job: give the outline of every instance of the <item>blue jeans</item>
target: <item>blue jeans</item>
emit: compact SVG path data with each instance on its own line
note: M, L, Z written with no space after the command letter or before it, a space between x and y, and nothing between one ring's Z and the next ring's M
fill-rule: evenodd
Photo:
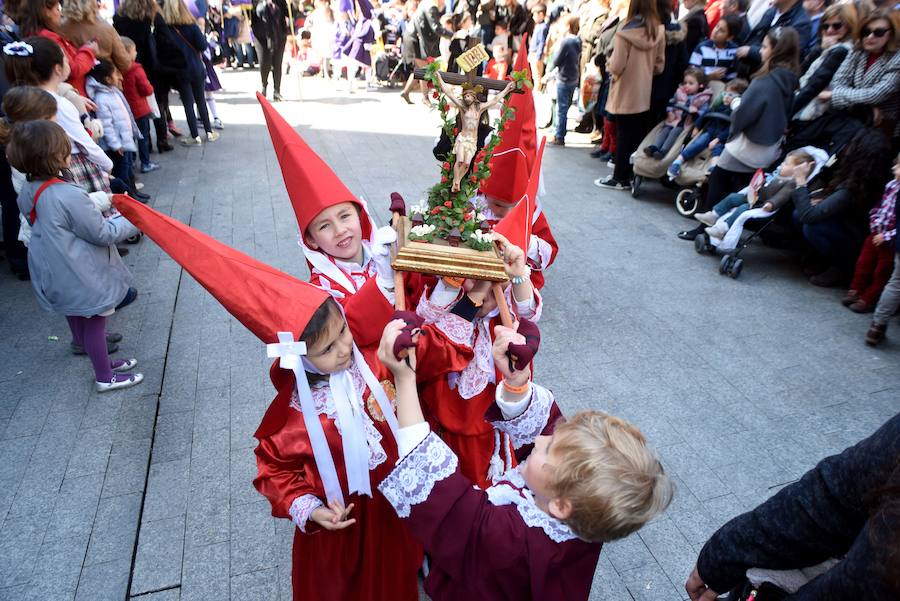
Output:
M796 223L800 224L804 237L815 250L832 265L837 265L848 271L852 271L864 239L857 230L850 226L838 216L821 222L806 224L801 224L796 210L793 216Z
M667 154L683 131L683 127L679 126L674 126L665 125L661 129L654 143L654 145L658 151L664 155Z
M151 146L150 131L151 115L148 115L135 120L142 137L142 139L137 140L138 149L141 165L146 167L150 162L150 150Z
M557 83L557 119L556 138L564 140L567 129L567 114L572 103L573 96L578 84L569 84Z
M126 182L130 182L132 178L132 152L126 151L121 156L116 152L109 151L107 154L109 155L113 162L112 176L120 179Z
M731 193L713 207L713 211L720 216L735 208L733 213L725 220L730 228L741 214L750 208L746 195L739 193Z

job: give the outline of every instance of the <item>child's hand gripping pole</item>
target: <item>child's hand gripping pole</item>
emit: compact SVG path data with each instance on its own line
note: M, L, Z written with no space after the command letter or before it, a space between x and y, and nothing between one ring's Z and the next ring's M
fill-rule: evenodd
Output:
M390 209L392 216L391 224L395 231L400 232L401 220L406 214L406 207L405 202L401 195L397 192L392 192L390 196L391 200ZM398 311L405 311L406 307L404 283L402 273L394 271L394 281L395 309Z
M514 297L520 300L530 297L533 293L530 284L530 269L527 265L525 251L514 244L498 232L494 232L493 236L504 262L504 268L513 286ZM498 308L502 324L507 327L514 328L514 321L505 298L502 283L493 283L492 289ZM517 293L526 293L521 299ZM520 291L520 287L525 288Z
M397 421L400 428L411 426L425 421L419 402L415 378L415 361L414 348L419 332L417 324L406 321L407 312L397 312L400 318L392 320L385 328L378 350L379 360L393 373L396 390ZM399 357L404 351L407 357Z

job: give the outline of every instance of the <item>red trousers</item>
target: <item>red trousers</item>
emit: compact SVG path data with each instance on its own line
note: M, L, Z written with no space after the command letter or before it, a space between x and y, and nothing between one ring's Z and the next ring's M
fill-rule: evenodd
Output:
M603 122L603 135L600 147L602 151L614 154L616 147L616 123L604 117Z
M870 305L875 305L883 289L891 275L893 268L895 249L893 244L883 244L877 247L873 242L874 234L870 234L865 241L857 261L854 275L850 289L857 291L861 300Z

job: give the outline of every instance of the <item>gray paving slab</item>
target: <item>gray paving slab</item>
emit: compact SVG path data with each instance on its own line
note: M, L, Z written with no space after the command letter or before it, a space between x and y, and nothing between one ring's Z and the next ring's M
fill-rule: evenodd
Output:
M741 280L719 277L714 259L699 256L673 234L690 223L674 214L667 191L650 182L641 199L593 188L591 181L609 171L587 155L586 136L571 135L566 146L545 151L546 212L562 250L548 276L537 379L551 387L564 411L604 408L641 426L679 487L670 511L638 534L605 546L595 578L591 600L683 599L682 583L700 546L717 527L799 477L818 460L859 440L900 409L900 345L893 339L876 351L861 344L868 318L850 313L839 305L840 292L807 286L793 254L759 246L748 249ZM125 258L141 294L135 303L110 318L110 328L125 335L119 356L137 356L147 379L139 388L103 395L93 392L87 358L70 356L65 320L38 309L28 284L0 274L0 336L11 348L0 366L0 599L150 600L201 599L290 599L291 523L272 518L269 506L250 484L256 472L253 432L272 397L263 347L151 241L143 241ZM305 278L306 268L297 246L296 225L260 111L253 97L257 73L225 73L219 108L227 127L220 142L155 157L164 169L142 177L154 207L284 271ZM303 81L304 102L284 102L277 107L382 222L386 222L388 194L394 190L416 202L437 175L429 150L437 120L420 106L409 107L389 91L347 98L320 81ZM298 98L296 78L285 81L288 98ZM42 575L48 561L61 565L53 579Z

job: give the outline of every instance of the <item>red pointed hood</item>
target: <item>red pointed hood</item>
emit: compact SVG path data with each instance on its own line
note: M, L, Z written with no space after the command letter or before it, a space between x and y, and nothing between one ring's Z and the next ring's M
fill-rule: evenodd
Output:
M522 94L512 94L508 102L510 107L515 109L515 116L507 122L499 144L494 151L489 164L491 174L481 187L482 193L506 202L517 202L525 195L529 176L534 165L537 145L536 113L531 89L525 89ZM526 70L531 75L527 59L527 34L521 42L513 70L518 71Z
M526 190L522 200L514 207L493 227L494 231L499 233L527 253L529 246L534 216L537 209L536 200L540 178L542 156L546 140L544 137L537 152L534 168L527 182Z
M292 332L296 338L300 335L319 306L330 297L328 293L242 253L212 238L125 195L114 195L113 204L126 218L149 237L186 270L239 321L265 343L278 343L277 332Z
M296 216L301 234L305 234L311 222L326 208L345 202L353 202L359 206L363 238L367 240L371 238L372 226L363 202L356 198L331 169L310 147L270 103L261 94L257 93L257 99L261 104L275 152L281 168L286 188Z

